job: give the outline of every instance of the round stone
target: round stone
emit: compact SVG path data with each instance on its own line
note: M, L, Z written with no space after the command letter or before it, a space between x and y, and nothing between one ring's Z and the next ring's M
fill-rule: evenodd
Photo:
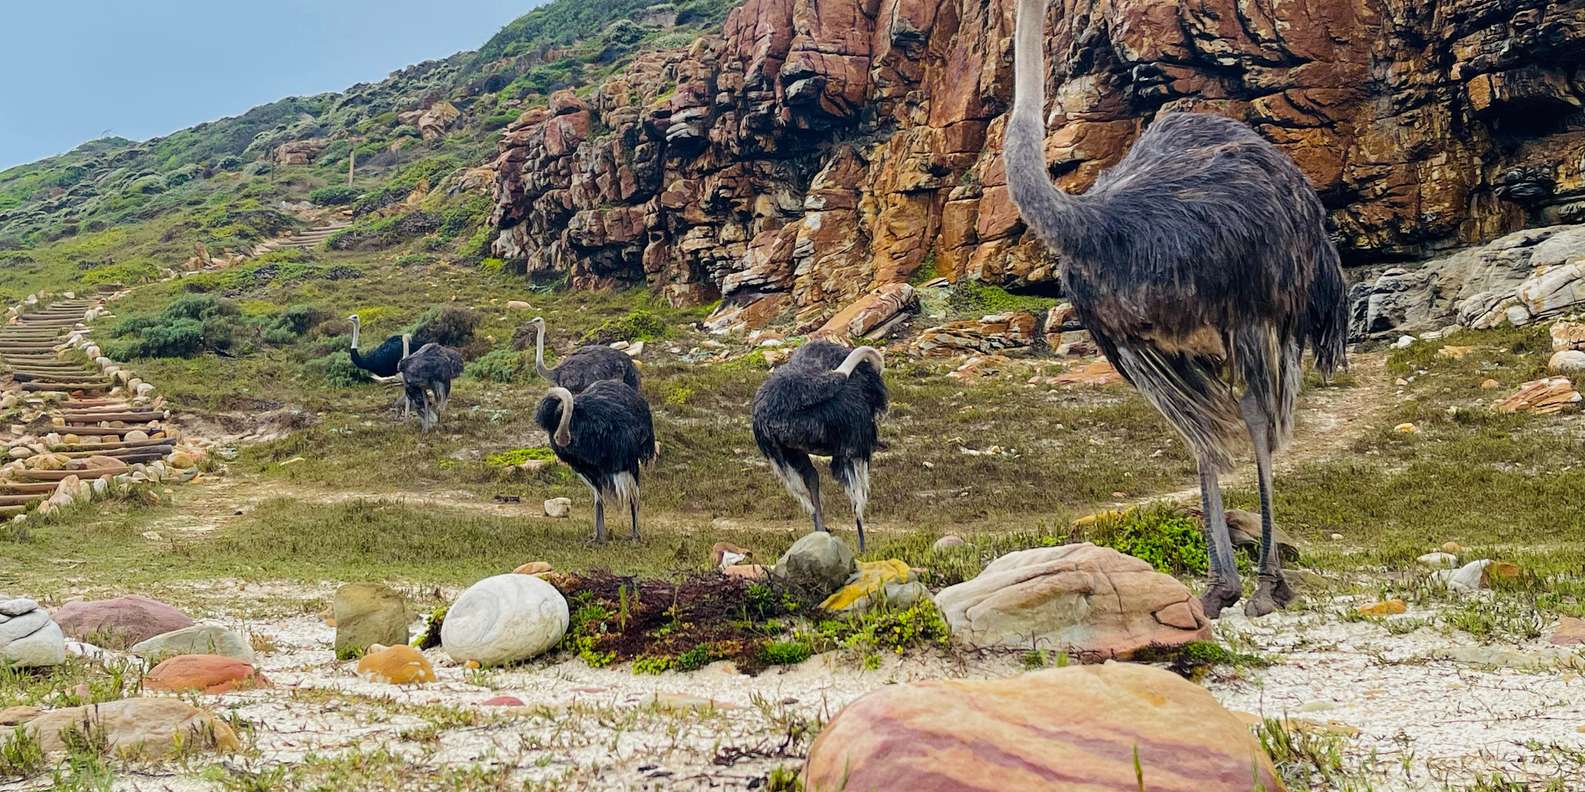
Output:
M566 600L554 586L533 575L504 574L484 579L467 589L448 610L441 631L442 647L455 662L462 663L472 660L484 666L495 666L529 659L554 647L562 638L569 624L569 612Z

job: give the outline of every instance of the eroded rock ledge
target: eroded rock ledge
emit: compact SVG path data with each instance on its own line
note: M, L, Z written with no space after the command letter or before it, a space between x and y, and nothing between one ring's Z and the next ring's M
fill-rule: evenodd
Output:
M1053 263L1025 233L1007 196L999 155L1002 119L1011 95L1012 0L749 0L729 16L720 34L682 49L646 53L584 99L564 92L508 127L495 167L499 253L533 274L567 275L577 288L646 281L678 304L724 298L736 307L770 296L775 302L749 317L793 316L807 329L860 295L929 267L949 278L970 277L1004 285L1041 287L1054 281ZM1585 59L1585 1L1457 0L1388 4L1380 0L1165 4L1143 0L1057 0L1050 11L1052 126L1047 148L1063 186L1080 191L1121 154L1155 113L1177 110L1213 111L1246 120L1292 155L1324 194L1344 257L1352 264L1415 259L1528 226L1585 220L1585 121L1581 72Z

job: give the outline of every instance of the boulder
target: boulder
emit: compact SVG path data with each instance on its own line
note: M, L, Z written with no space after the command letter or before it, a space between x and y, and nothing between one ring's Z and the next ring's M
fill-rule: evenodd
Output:
M978 353L988 354L1031 347L1037 339L1035 316L1026 312L1016 311L985 316L977 320L960 321L924 330L915 341L911 350L914 354L924 356L947 356Z
M905 283L893 283L881 287L861 297L841 310L811 335L811 338L830 338L842 341L855 338L861 338L881 328L900 314L918 307L918 299L913 287Z
M47 667L62 664L65 660L65 639L60 628L47 611L39 607L35 601L25 598L16 598L0 602L0 666L23 668Z
M268 685L268 680L249 663L230 657L206 654L177 655L161 662L144 675L143 684L147 689L176 692L191 691L213 694Z
M545 516L553 518L565 518L570 516L572 503L570 498L564 497L557 497L544 501L543 506Z
M356 668L358 675L372 681L398 685L417 684L437 681L437 677L428 659L415 648L405 645L382 647L365 654L358 662Z
M1262 531L1261 516L1256 513L1238 509L1227 509L1225 514L1231 540L1238 547L1250 549L1258 556ZM1280 525L1273 525L1273 538L1278 548L1280 558L1286 562L1297 562L1301 556L1301 550L1298 544L1287 535Z
M1563 616L1547 639L1551 644L1559 646L1585 646L1585 619L1575 617Z
M1573 349L1556 351L1551 357L1548 363L1548 372L1572 378L1585 377L1585 351Z
M204 710L175 698L163 697L141 697L48 711L27 720L23 726L37 741L46 754L64 753L68 750L64 733L89 721L102 734L109 750L116 755L131 755L155 758L190 751L196 748L227 753L241 750L242 746L233 729L223 720Z
M564 635L569 623L569 612L566 600L554 586L534 575L505 574L484 579L465 590L449 608L441 629L442 647L455 662L475 661L483 666L496 666L529 659L554 647Z
M514 574L541 575L555 571L553 566L547 562L541 561L532 561L521 565L513 570Z
M390 587L376 583L354 583L343 586L337 591L331 608L336 627L334 648L338 658L348 658L364 651L374 644L389 646L408 643L411 616L401 595Z
M80 641L112 649L125 648L153 637L192 626L192 619L172 606L155 600L139 596L127 596L106 600L69 602L56 610L55 619L67 636Z
M823 599L845 584L856 569L853 553L843 541L829 532L814 531L797 540L779 559L774 568L774 575L796 593L815 601Z
M197 624L190 627L155 636L132 646L130 651L151 662L157 662L173 656L205 654L218 655L233 658L249 663L255 662L255 654L248 640L237 632L218 624Z
M1222 707L1205 689L1163 669L1123 662L1040 671L996 680L933 680L884 687L849 704L830 721L812 744L802 777L806 790L911 790L915 792L1041 790L1088 792L1147 789L1153 792L1202 792L1263 789L1275 792L1285 789L1271 762L1243 722Z
M967 542L961 537L955 534L947 534L936 540L932 545L932 552L939 553L947 551L953 548L965 546Z
M1179 580L1157 572L1145 561L1088 543L1016 551L994 560L977 577L940 591L934 599L957 639L972 647L1039 648L1064 650L1084 660L1126 659L1138 651L1152 646L1174 646L1211 637L1210 627L1199 601Z
M819 607L826 611L844 613L862 613L874 605L884 602L893 607L906 608L929 594L911 568L902 560L888 559L874 562L857 562L857 569L843 586L820 603Z
M1530 412L1541 414L1555 413L1575 407L1581 403L1582 397L1567 377L1560 376L1527 382L1521 385L1518 391L1493 405L1492 409L1501 413Z

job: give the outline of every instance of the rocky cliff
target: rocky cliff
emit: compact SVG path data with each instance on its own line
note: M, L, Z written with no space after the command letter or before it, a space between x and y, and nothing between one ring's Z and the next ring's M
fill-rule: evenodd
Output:
M1007 196L999 151L1003 115L1010 102L1013 0L749 0L731 13L720 32L683 49L649 52L583 98L564 92L507 128L496 163L496 251L532 274L566 275L579 287L646 281L678 304L725 298L725 307L757 322L789 312L807 327L868 290L925 272L1033 289L1056 289L1052 262L1025 232ZM1054 0L1048 14L1051 111L1048 157L1062 185L1079 192L1120 155L1156 113L1183 110L1222 113L1249 123L1289 153L1313 180L1330 209L1338 244L1350 264L1413 260L1530 225L1585 219L1585 0Z

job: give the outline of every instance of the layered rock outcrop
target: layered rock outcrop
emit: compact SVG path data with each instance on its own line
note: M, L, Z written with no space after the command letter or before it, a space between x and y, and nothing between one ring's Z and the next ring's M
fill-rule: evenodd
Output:
M725 297L729 309L771 296L775 304L748 314L761 321L789 314L811 329L845 303L931 264L941 275L1035 288L1054 287L1054 263L1027 235L1008 197L998 149L1009 96L1013 0L749 0L730 14L720 34L681 49L645 53L583 100L565 92L508 127L495 164L499 253L531 273L566 274L578 288L645 281L679 304ZM1084 190L1157 113L1193 109L1245 120L1293 156L1323 194L1347 262L1402 260L1531 225L1585 217L1585 87L1585 3L1575 0L1348 1L1159 3L1148 0L1054 0L1048 15L1052 170L1067 189Z

